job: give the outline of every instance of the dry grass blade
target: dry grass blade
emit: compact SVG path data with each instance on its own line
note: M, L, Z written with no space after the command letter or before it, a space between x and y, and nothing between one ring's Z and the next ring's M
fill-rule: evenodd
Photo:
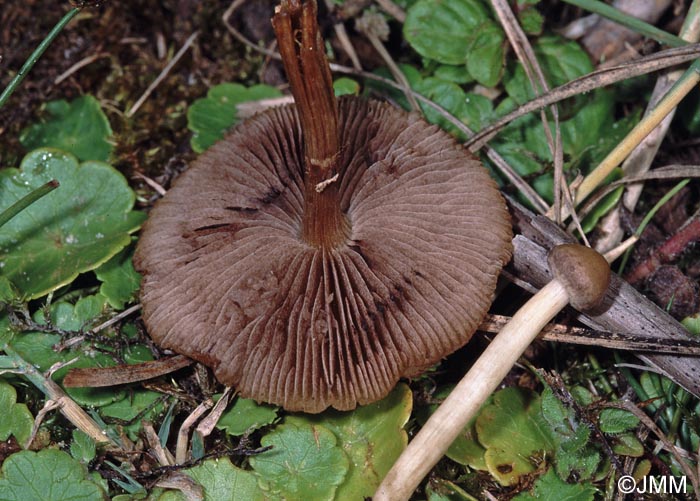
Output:
M491 0L492 5L498 17L511 45L520 61L532 88L534 95L538 95L548 92L550 88L529 41L514 15L507 1L503 0ZM561 192L559 188L563 185L563 150L557 105L553 104L549 106L553 121L555 133L553 138L546 112L541 109L541 118L546 138L554 163L554 208L556 214L560 214L561 202Z
M617 181L611 183L599 190L578 209L578 214L582 217L586 217L600 201L620 186L626 186L652 180L669 180L700 177L700 166L692 165L668 165L643 174L635 175L629 175Z
M700 56L700 44L695 44L684 47L666 50L612 67L598 70L553 89L547 93L522 105L517 109L480 131L464 144L473 151L478 151L499 131L512 121L519 117L565 99L616 83L623 80L650 73L691 61Z

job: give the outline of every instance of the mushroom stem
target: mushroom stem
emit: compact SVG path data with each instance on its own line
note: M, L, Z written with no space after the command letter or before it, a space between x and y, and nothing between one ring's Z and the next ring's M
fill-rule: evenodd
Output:
M302 228L302 236L309 243L316 246L333 247L343 242L349 233L349 224L340 210L337 179L340 148L337 101L334 94L330 70L317 22L317 6L315 1L283 0L276 10L272 22L276 35L280 52L297 108L301 125L304 148L305 170L305 206Z
M509 322L494 338L486 349L456 387L432 415L420 431L409 444L387 475L375 494L373 501L392 501L407 500L425 476L435 465L497 387L541 330L568 302L568 294L559 280L552 280L519 309Z
M507 374L525 350L549 321L569 303L582 308L591 308L600 301L609 283L609 267L603 257L591 249L578 245L565 244L554 248L549 257L550 267L555 277L518 310L511 320L494 338L486 349L459 383L428 420L390 470L375 494L374 501L394 501L407 500L424 477L439 460Z

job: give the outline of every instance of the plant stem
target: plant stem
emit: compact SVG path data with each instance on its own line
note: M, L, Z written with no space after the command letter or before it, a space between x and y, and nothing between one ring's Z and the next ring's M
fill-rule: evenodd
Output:
M15 216L26 208L58 187L60 186L57 180L52 180L29 193L6 209L0 213L0 228Z
M27 362L16 352L10 346L4 345L3 350L12 362L16 369L20 372L32 383L45 394L48 399L55 401L66 418L78 428L89 436L98 443L110 443L116 446L117 444L107 437L106 432L73 400L52 380L46 377L42 374L33 366Z
M624 26L636 32L672 47L679 47L688 43L678 37L664 31L639 19L624 13L617 9L597 0L563 0L567 3L577 6L606 18Z
M81 9L77 7L70 10L54 27L30 56L0 96L0 108L2 108L6 102L44 52L62 30L78 13Z
M677 184L659 200L645 216L640 223L634 234L639 238L651 220L656 214L661 207L665 204L684 187L689 183L690 179L685 179ZM618 270L618 274L622 274L630 255L632 248L630 247L625 253L623 257Z
M433 414L398 459L375 494L373 501L394 501L407 500L424 477L440 459L450 445L479 410L541 330L558 312L568 304L569 297L560 280L552 280L519 309L510 321L492 341L465 376Z

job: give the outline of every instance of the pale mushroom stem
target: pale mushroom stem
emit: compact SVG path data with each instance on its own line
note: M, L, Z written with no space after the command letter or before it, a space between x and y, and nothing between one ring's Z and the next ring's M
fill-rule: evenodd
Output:
M334 247L344 242L349 233L349 225L340 208L338 190L338 161L340 150L337 101L334 94L330 70L324 50L324 45L318 29L316 1L285 0L277 8L272 21L284 65L297 108L301 125L305 159L304 197L305 201L302 229L302 236L309 244L325 247Z
M413 439L389 472L375 494L373 501L391 501L408 500L425 476L441 458L449 447L505 377L512 367L546 324L569 303L569 297L563 284L557 279L551 281L518 310L511 320L492 341L468 372Z
M561 244L551 250L547 259L553 279L518 310L511 320L498 334L449 396L429 419L391 469L375 494L374 501L394 501L407 500L423 478L444 454L450 445L479 410L489 396L498 386L525 350L549 321L569 303L578 310L589 310L599 306L605 295L610 281L610 267L604 257L590 248L577 244Z

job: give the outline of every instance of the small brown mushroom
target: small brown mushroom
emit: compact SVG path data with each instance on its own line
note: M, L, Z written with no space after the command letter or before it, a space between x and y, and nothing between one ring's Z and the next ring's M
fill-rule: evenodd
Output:
M209 365L222 383L233 386L244 396L281 405L290 410L318 412L330 406L343 410L380 399L388 393L400 377L418 373L466 343L491 304L497 275L511 253L509 218L502 197L484 167L445 132L385 103L356 97L336 99L317 24L315 2L289 0L277 8L273 24L296 104L270 109L239 125L225 138L199 157L152 210L139 242L134 263L144 275L142 289L143 317L151 337L160 345Z
M489 396L498 386L525 350L549 321L569 303L578 309L589 310L599 306L604 297L610 283L610 268L607 260L594 250L578 244L562 244L552 249L547 259L554 278L516 312L512 318L494 338L486 349L459 383L433 414L397 460L379 487L373 501L398 501L407 500L424 477L446 452L450 445L479 410Z

